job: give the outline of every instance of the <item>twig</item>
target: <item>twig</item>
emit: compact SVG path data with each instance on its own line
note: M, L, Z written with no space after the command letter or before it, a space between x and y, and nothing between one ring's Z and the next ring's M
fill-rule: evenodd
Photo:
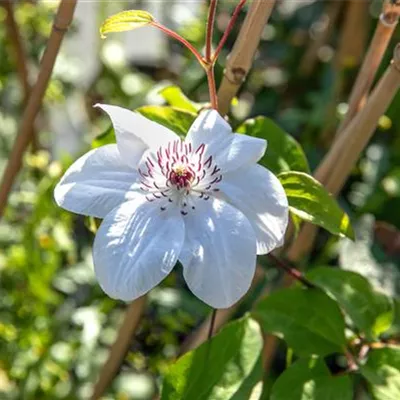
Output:
M348 106L348 110L338 129L338 133L344 130L359 110L363 105L370 90L379 66L397 25L399 17L399 9L389 5L385 7L379 19L373 38L366 55L349 98Z
M293 278L301 283L308 288L315 288L316 286L310 281L305 278L301 271L297 270L297 269L292 267L289 265L284 261L283 260L276 257L271 253L269 255L268 253L268 258L279 268L283 270Z
M11 46L15 55L15 62L17 71L23 94L23 105L26 106L30 94L31 88L29 82L29 77L26 54L24 50L22 41L19 29L14 17L14 7L12 1L8 0L3 0L1 4L6 11L6 25ZM38 147L35 145L36 133L33 125L32 128L32 143L34 148Z
M139 325L140 320L143 313L146 302L146 297L142 296L129 305L125 313L124 320L119 330L118 335L111 349L107 360L104 365L97 382L94 387L93 393L91 399L96 400L101 398L118 371L123 360L129 348L129 346Z
M217 314L217 309L213 309L211 316L210 324L209 329L208 335L208 339L209 341L212 337L214 333L214 329L215 321Z
M347 372L352 372L357 370L358 368L357 360L356 359L352 353L348 350L346 348L345 352L345 356L348 364Z
M36 117L41 107L43 97L47 88L63 37L71 22L76 4L76 0L63 0L60 4L58 10L50 37L44 54L42 60L39 75L36 83L32 91L22 117L22 121L19 129L19 133L12 149L3 177L0 187L0 216L3 214L7 200L15 179L21 167L23 155L27 148L32 138L32 127Z
M159 29L171 37L178 41L191 51L193 55L197 58L198 62L204 67L205 63L205 59L193 45L177 33L158 22L154 20L151 24L151 25Z
M313 70L318 58L318 53L320 49L328 40L334 27L340 13L341 7L345 4L341 1L332 1L328 3L326 11L321 17L317 24L320 28L315 34L315 40L313 40L307 49L300 63L299 70L299 74L305 76L309 75Z
M8 0L3 0L1 4L7 12L6 17L6 26L8 31L8 35L15 55L16 67L20 82L22 86L24 95L24 102L26 102L29 96L30 88L28 77L28 71L25 52L24 50L20 33L14 17L14 9L12 1Z
M231 101L236 94L246 77L252 65L253 59L259 44L262 33L274 6L276 0L254 0L251 5L250 8L228 60L226 66L223 79L218 92L219 111L223 115L228 112Z
M211 62L212 48L212 43L214 27L216 12L216 11L218 0L211 0L210 2L208 20L207 18L206 39L206 55L205 57L207 62Z
M234 26L241 11L246 3L247 0L241 0L237 6L236 7L234 11L227 27L221 39L213 56L213 60L215 61L218 57L224 46Z

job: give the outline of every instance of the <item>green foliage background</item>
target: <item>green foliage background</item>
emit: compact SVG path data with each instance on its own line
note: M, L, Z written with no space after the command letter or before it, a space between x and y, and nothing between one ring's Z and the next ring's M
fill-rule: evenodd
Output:
M323 157L329 145L321 133L344 117L339 106L330 114L335 84L341 82L343 90L338 101L345 102L357 72L357 65L336 69L334 59L340 33L340 23L335 29L328 45L334 57L319 62L310 77L299 76L299 61L309 43L308 28L322 15L323 2L311 2L291 13L275 10L265 31L253 70L233 104L230 120L238 132L268 138L269 148L261 163L278 175L287 190L294 222L311 221L325 228L318 236L315 248L302 267L307 268L307 278L318 287L306 290L298 285L288 289L279 289L282 276L266 258L259 258L266 275L236 311L233 322L210 342L174 362L186 337L209 314L210 309L191 294L184 284L179 268L149 294L149 302L136 337L132 339L130 350L105 398L149 400L161 392L161 399L249 399L295 400L300 399L352 399L355 392L367 399L394 400L400 398L400 305L399 301L400 215L400 94L396 96L338 199L340 206L308 175ZM91 260L92 233L89 221L61 210L54 203L52 193L55 184L72 160L71 155L55 160L50 154L52 132L44 120L38 123L41 151L27 154L4 217L0 220L0 399L87 399L119 328L125 306L106 297L96 283ZM170 58L158 66L118 65L104 58L98 75L84 93L91 129L82 133L87 144L82 151L114 141L108 118L90 107L97 102L111 103L138 110L149 118L169 126L183 136L208 97L205 76L195 60L183 48L171 42L169 46ZM4 9L0 8L0 169L4 167L20 121L22 96L6 30ZM16 5L16 16L31 67L36 70L51 27L55 4L21 2ZM50 103L62 104L79 89L66 74L55 74L46 93L42 120ZM267 377L263 377L261 329L279 338L278 353ZM180 26L181 34L199 48L203 47L205 14ZM374 30L379 2L371 2L369 39ZM345 355L349 353L360 360L357 371L349 371ZM217 81L221 79L224 60L235 37L234 32L217 68ZM388 64L394 45L400 37L397 30L379 75ZM232 2L221 2L220 12L222 16L231 11ZM353 223L357 242L338 236L354 236L347 215ZM262 292L273 290L273 294L261 301L255 301ZM109 14L110 8L101 6L99 19ZM173 60L180 60L179 72L173 66ZM160 105L147 102L155 96ZM113 5L114 12L121 11L121 5ZM69 35L80 28L76 23ZM63 59L67 66L74 61Z

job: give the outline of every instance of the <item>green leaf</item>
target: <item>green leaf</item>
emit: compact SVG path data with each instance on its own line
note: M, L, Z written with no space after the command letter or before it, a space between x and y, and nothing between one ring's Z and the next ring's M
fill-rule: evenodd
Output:
M361 372L368 381L370 385L370 388L376 400L396 400L400 399L400 347L386 347L386 348L371 350L368 357L367 363L361 367Z
M315 224L324 228L333 234L341 236L346 236L354 240L354 233L348 215L342 211L337 202L318 181L309 175L301 172L288 172L281 173L278 177L285 190L288 199L290 211L305 221Z
M147 118L160 124L170 129L176 133L182 138L185 137L190 127L196 118L196 114L166 106L144 106L134 110L140 113ZM106 130L92 141L92 148L96 148L108 144L116 143L115 133L112 124Z
M169 86L160 90L160 94L166 101L169 105L175 108L179 109L193 113L197 113L200 109L201 105L195 103L190 100L182 91L179 87L175 86Z
M296 239L300 231L302 224L303 220L299 217L293 213L290 213L290 217L294 230L294 236L292 240Z
M323 360L313 358L311 359L300 359L281 374L275 383L272 389L270 400L339 400L351 400L353 396L352 384L349 376L343 376L337 377L331 376Z
M148 25L154 22L153 16L149 13L145 11L139 10L130 10L128 11L123 11L107 18L101 26L100 29L100 34L103 39L107 36L105 35L112 32L119 32L132 30L140 27Z
M400 335L400 299L396 298L393 301L394 313L392 325L386 333L388 336Z
M145 117L162 125L170 129L183 138L185 137L189 129L197 116L197 114L167 106L144 106L137 109L136 111L141 113Z
M110 144L116 143L116 139L114 130L112 124L105 130L105 131L93 139L91 144L93 148L97 148L105 145Z
M349 316L357 327L371 339L376 337L380 334L389 329L393 320L393 306L391 300L383 294L375 291L364 277L356 273L328 267L321 267L311 271L307 274L307 278L330 294L340 305Z
M248 316L228 325L209 342L205 343L198 348L184 355L171 367L164 378L161 400L190 400L194 399L211 400L220 400L237 399L236 393L240 391L242 386L246 381L248 377L254 374L254 368L258 366L261 375L260 357L263 344L261 332L258 324Z
M291 348L300 356L307 356L313 354L324 355L342 351L346 343L344 332L345 328L344 318L337 303L324 293L318 289L289 288L274 292L258 304L253 313L254 317L259 320L264 330L284 339Z
M266 139L268 143L267 151L260 161L261 164L269 169L276 174L292 170L309 173L310 171L306 157L300 145L296 140L277 125L271 120L265 117L258 117L246 121L236 129L237 132L260 138Z

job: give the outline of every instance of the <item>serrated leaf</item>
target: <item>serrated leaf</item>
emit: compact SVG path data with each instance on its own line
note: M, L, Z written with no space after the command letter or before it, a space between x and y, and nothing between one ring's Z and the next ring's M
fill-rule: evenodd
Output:
M100 29L100 34L102 38L105 38L108 33L116 32L120 32L132 30L140 27L148 25L154 22L153 16L149 13L145 11L141 10L130 10L128 11L123 11L107 18L101 26Z
M205 343L198 348L184 355L171 367L165 376L162 389L161 400L190 400L194 399L211 400L225 400L238 399L236 395L241 390L243 385L250 376L255 373L254 368L258 367L261 375L260 357L262 349L262 336L258 323L249 317L245 317L228 325L209 342Z
M270 400L299 400L303 399L312 400L351 400L353 397L352 385L349 376L341 376L335 377L331 375L323 360L318 358L305 359L301 359L296 362L281 374L272 388Z
M375 338L390 327L393 319L393 306L391 301L388 297L381 293L374 291L369 282L363 277L357 273L326 267L320 267L311 271L307 275L308 279L329 293L340 305L349 316L357 327L371 339Z
M400 347L387 347L385 348L371 350L368 356L368 359L365 365L361 367L361 372L368 381L372 393L377 400L396 400L400 399Z
M136 111L141 113L145 117L162 125L172 130L182 138L184 138L197 116L197 114L167 106L144 106L137 109Z
M339 206L337 202L319 182L309 175L301 172L287 172L277 175L285 190L288 199L290 211L305 221L309 222L322 227L335 235L344 236L354 239L354 233L348 216Z
M201 107L201 105L195 103L190 100L182 91L178 86L168 86L160 90L160 94L170 106L179 109L193 113L197 113Z
M270 119L263 116L247 120L236 129L237 132L260 138L266 139L268 143L268 147L266 152L259 163L269 169L276 174L292 170L309 173L310 171L306 157L299 143L290 135L282 129Z
M323 355L342 351L346 343L344 332L345 326L344 319L337 303L324 293L318 289L287 288L273 293L259 303L252 314L260 323L264 330L284 339L291 348L300 356L306 356L314 354Z

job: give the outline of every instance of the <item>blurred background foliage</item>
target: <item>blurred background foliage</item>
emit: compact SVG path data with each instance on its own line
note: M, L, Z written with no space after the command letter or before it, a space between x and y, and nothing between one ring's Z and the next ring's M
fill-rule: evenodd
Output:
M166 40L164 48L154 44L142 34L148 48L157 47L156 58L127 56L139 38L124 41L117 34L106 41L97 41L93 51L96 67L84 84L81 78L87 71L64 45L46 95L44 106L36 125L38 135L35 149L26 155L23 168L10 199L5 216L0 222L0 399L84 399L88 397L121 321L124 305L106 297L96 283L93 272L91 254L93 235L84 219L63 211L55 205L52 195L54 186L64 170L77 155L87 151L94 139L109 128L109 120L91 106L97 102L117 104L132 109L145 105L166 103L159 90L172 84L178 85L190 99L201 104L209 100L205 76L195 60L179 44ZM307 49L323 23L321 18L328 4L322 1L280 1L263 33L263 38L251 73L232 105L231 122L237 127L244 119L260 115L268 116L295 137L303 147L313 170L330 146L335 127L345 113L347 98L381 9L380 1L366 2L367 17L357 28L356 48L346 49L343 37L344 11L339 17L328 40L318 51L315 64L310 73L303 73L300 66ZM308 263L308 268L335 263L366 276L375 287L394 297L399 294L400 224L400 99L399 93L381 121L374 137L353 172L340 196L340 203L350 215L359 233L359 241L355 243L330 237L326 232L320 232L317 243ZM179 268L151 293L138 333L123 364L106 397L110 399L152 399L159 389L160 377L179 352L179 347L188 334L210 311L186 289ZM0 6L0 171L2 170L17 131L22 109L23 97L5 21L5 10ZM35 78L51 27L57 2L15 1L15 15L26 51L31 81ZM165 23L177 30L199 48L204 45L205 2L176 2L162 10ZM84 9L68 34L69 46L87 46L78 42L77 36L88 24L95 36L100 22L111 13L135 7L147 10L155 1L134 2L97 2L93 16ZM235 2L221 0L216 32L217 37L223 33ZM71 148L64 148L64 135L58 119L53 117L62 109L69 114L67 129L75 139ZM280 274L266 265L266 275L258 291L275 286ZM217 82L221 79L223 63L236 36L234 31L217 67ZM281 349L273 367L272 378L284 369L285 351ZM400 35L397 31L383 63L380 73L386 68ZM245 312L253 299L248 299L238 311L237 317ZM400 328L398 320L392 327L398 336Z

